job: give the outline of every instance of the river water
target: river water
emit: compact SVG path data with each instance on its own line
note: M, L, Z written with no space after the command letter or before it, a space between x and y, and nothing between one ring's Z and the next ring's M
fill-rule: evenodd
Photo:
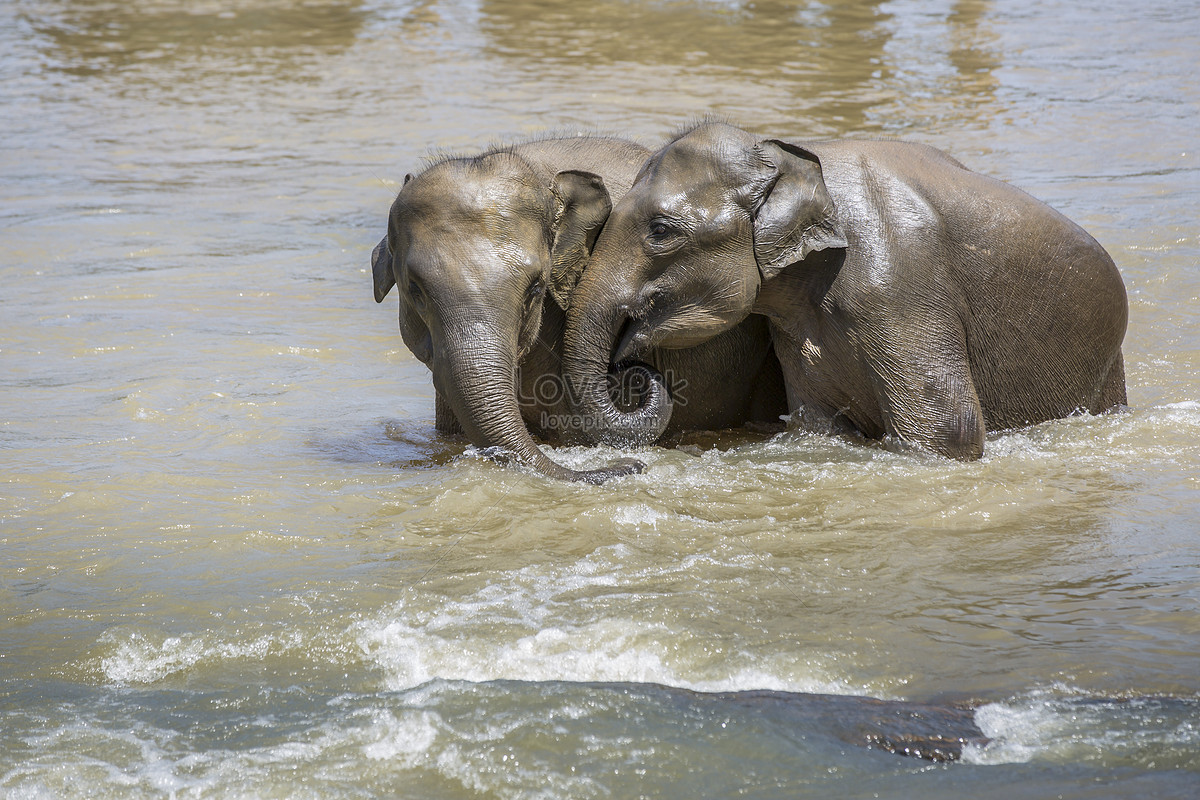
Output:
M1200 8L1183 0L902 0L840 4L721 0L434 0L391 4L382 0L11 0L0 11L0 789L10 797L1029 797L1195 797L1200 777L1200 81L1195 80ZM401 178L435 151L469 152L531 133L624 133L650 145L707 112L773 137L889 136L929 143L1052 204L1086 227L1113 255L1129 288L1128 411L991 436L982 462L960 464L793 431L640 451L648 472L599 487L558 483L494 462L434 433L430 376L399 341L394 297L375 305L367 262ZM989 743L937 765L846 742L807 717L707 693L754 689L970 704ZM610 449L560 448L551 455L578 467L620 456Z

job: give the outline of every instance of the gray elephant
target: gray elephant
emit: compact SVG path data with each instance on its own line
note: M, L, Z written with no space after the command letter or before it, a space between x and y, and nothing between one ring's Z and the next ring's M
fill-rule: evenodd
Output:
M620 197L632 182L649 151L631 142L603 136L540 140L491 149L474 157L441 159L416 176L408 175L390 210L387 234L371 255L376 300L381 303L393 286L399 287L399 327L406 346L431 369L435 392L435 424L440 433L464 433L476 447L494 449L551 477L595 482L641 470L642 464L630 458L601 470L573 471L554 463L541 452L530 432L561 443L585 426L604 423L578 418L562 386L560 360L566 308L596 236L611 207L609 191ZM618 373L628 388L620 419L628 426L648 428L650 438L688 429L725 428L787 412L779 363L771 356L768 326L760 320L749 320L695 348L642 354L651 367ZM664 376L685 403L667 427L661 405L672 402L660 388ZM639 380L656 391L647 393L630 386Z
M1115 263L1091 236L1059 213L1014 187L974 172L935 148L897 141L837 141L796 144L759 138L729 125L708 121L681 135L651 157L628 193L615 205L571 301L562 364L569 384L580 388L581 413L601 416L611 404L594 387L596 375L653 347L695 346L757 314L767 317L784 375L789 406L808 426L849 431L967 461L982 456L986 434L1081 412L1101 413L1127 401L1121 347L1127 321L1127 296ZM620 444L620 433L604 437Z

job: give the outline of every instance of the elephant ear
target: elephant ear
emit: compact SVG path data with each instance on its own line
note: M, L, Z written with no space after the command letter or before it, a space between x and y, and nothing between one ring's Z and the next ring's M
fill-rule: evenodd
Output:
M552 187L555 200L554 236L551 252L552 265L548 291L563 311L569 307L571 295L585 267L596 239L611 210L612 204L602 178L594 173L575 170L566 170L556 174Z
M395 284L394 276L392 270L392 259L386 236L380 240L373 251L371 259L374 282L374 291L376 302L381 303Z
M375 298L377 303L381 303L395 284L394 276L392 270L392 255L385 235L372 251L371 261L373 274ZM402 184L407 185L415 176L411 173L407 173Z
M766 183L754 216L754 247L756 260L764 280L772 278L789 265L802 260L811 252L831 248L845 248L847 243L834 203L825 183L820 162L814 154L800 147L776 140L767 140L756 146L759 155L776 169L773 179Z

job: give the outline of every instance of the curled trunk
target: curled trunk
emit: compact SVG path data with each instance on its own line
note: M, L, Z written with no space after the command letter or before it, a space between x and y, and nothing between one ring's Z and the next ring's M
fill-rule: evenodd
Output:
M569 319L565 335L563 359L563 372L581 429L589 441L621 447L648 445L657 440L665 431L670 420L672 404L663 376L647 365L634 363L612 366L610 360L620 329L626 320L619 310L602 310L577 321ZM626 397L619 406L613 394ZM606 309L603 303L588 307Z

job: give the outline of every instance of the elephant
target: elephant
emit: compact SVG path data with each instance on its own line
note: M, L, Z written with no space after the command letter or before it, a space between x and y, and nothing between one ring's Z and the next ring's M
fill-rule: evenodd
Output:
M595 483L642 470L642 462L628 458L604 469L575 471L553 462L540 450L532 434L559 442L580 439L579 428L590 423L573 415L573 404L562 390L560 359L566 307L613 200L626 191L649 152L638 144L613 137L581 136L543 139L492 148L471 157L441 157L416 176L409 174L390 208L387 234L372 251L374 298L381 303L395 285L399 291L399 330L408 349L430 369L435 391L435 426L443 434L463 433L477 448L512 459L551 477ZM769 330L762 320L749 320L695 349L646 352L644 365L614 375L626 385L621 417L656 438L685 430L734 427L755 419L776 419L787 410L782 374L771 352ZM660 413L664 402L677 407L680 396L687 399L680 415ZM669 381L677 398L656 390ZM655 392L637 390L638 381Z
M675 137L647 161L631 188L612 210L569 308L562 363L568 385L578 388L581 414L611 414L611 403L594 389L596 375L651 348L693 347L755 315L767 318L784 377L789 410L804 428L857 435L897 450L924 452L966 461L982 457L986 432L1012 429L1081 412L1102 413L1127 403L1121 347L1129 315L1125 287L1112 259L1095 239L1062 214L1005 182L974 172L940 150L912 142L852 139L794 143L758 137L725 122L706 120ZM605 440L621 444L619 431Z

